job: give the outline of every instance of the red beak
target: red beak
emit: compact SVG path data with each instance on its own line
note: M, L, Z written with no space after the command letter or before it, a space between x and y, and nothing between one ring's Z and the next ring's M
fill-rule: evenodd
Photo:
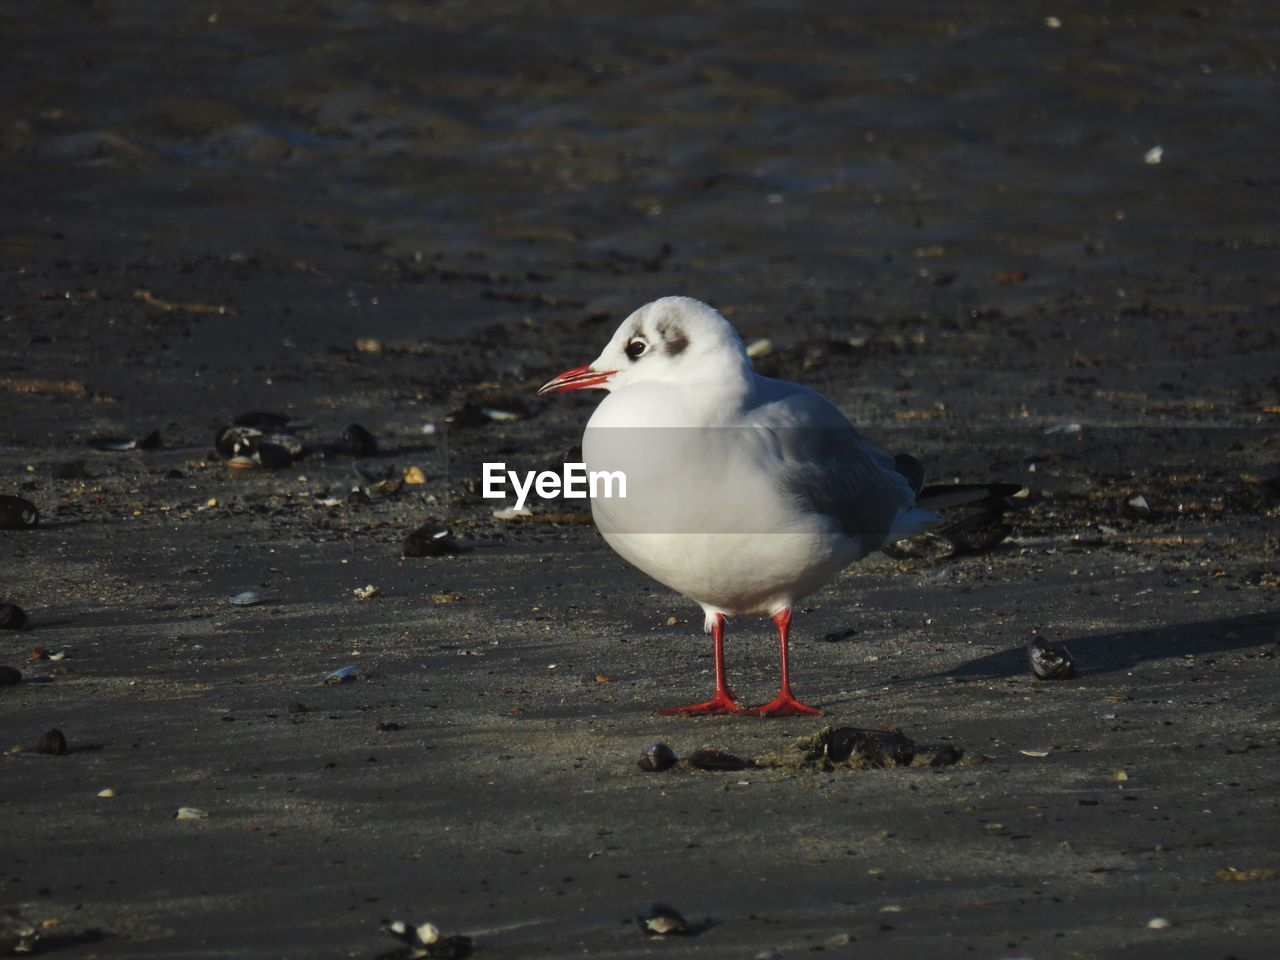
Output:
M589 364L563 372L537 390L537 396L554 393L591 388L604 388L609 378L618 371L596 371Z

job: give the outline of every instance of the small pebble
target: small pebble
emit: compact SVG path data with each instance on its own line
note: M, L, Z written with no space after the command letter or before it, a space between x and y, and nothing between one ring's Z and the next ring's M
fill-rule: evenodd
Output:
M358 458L372 457L377 455L378 449L375 437L367 430L358 424L353 423L346 428L337 447L341 452L346 453Z
M11 603L5 603L0 606L0 629L10 629L17 630L22 628L27 622L25 611L20 607Z
M277 441L293 438L273 437L260 442L252 458L263 467L274 470L290 466L295 460L300 452L300 445L296 454L291 444Z
M29 501L22 498L6 494L0 496L0 529L20 530L33 528L39 524L39 512L35 505Z
M95 795L99 798L114 798L116 795L116 791L111 788L104 788Z
M1053 434L1057 433L1068 434L1078 434L1082 432L1082 424L1076 421L1067 421L1053 424L1044 428L1043 432L1046 434Z
M217 452L228 458L241 457L249 461L262 436L262 432L254 427L243 425L219 428L215 435L214 445Z
M917 559L934 562L947 558L955 552L955 544L946 537L934 532L928 532L915 537L887 544L881 549L888 555L896 559L905 560Z
M641 757L636 763L643 772L659 772L669 769L677 763L677 757L674 751L664 742L659 741L650 744L645 747Z
M442 937L437 926L428 922L413 926L403 921L397 920L388 924L385 929L389 934L409 947L412 957L430 958L428 960L461 960L471 955L473 947L472 940L468 936L458 935Z
M36 741L35 752L48 755L63 755L67 753L67 742L62 732L55 727L41 735Z
M510 520L527 518L532 516L532 511L527 507L523 507L517 508L513 506L500 508L493 511L493 518L501 520Z
M107 452L118 452L138 450L150 450L158 448L162 445L161 436L157 429L142 437L136 438L104 437L91 438L87 440L88 445L97 450Z
M914 767L937 767L950 766L960 762L964 755L964 751L949 744L944 744L940 746L918 746L910 764Z
M229 602L234 605L241 606L247 606L259 604L263 602L265 598L261 593L254 591L244 591L229 598Z
M349 682L354 681L358 675L358 666L350 665L335 670L324 678L324 683L331 685L337 685Z
M375 586L371 584L353 590L354 596L360 600L368 600L380 596L381 590Z
M1037 635L1028 643L1028 661L1035 676L1042 680L1065 680L1074 674L1074 660L1068 648L1051 644L1042 637Z
M826 759L834 763L849 762L864 768L908 766L913 763L917 750L915 743L898 730L871 730L858 728L844 727L831 730L826 737L823 748ZM931 758L929 765L942 766L954 761L943 756L942 748L938 748L937 754Z
M174 817L179 820L197 820L209 818L209 813L199 808L183 806L179 808Z
M680 913L670 906L663 904L652 904L643 909L636 919L642 933L651 936L659 936L682 935L689 932L687 922Z
M1152 514L1152 509L1146 497L1142 494L1137 494L1126 499L1125 508L1125 512L1132 517L1140 519L1150 518Z
M1151 929L1166 929L1172 926L1171 922L1167 919L1162 917L1154 917L1147 922L1147 927Z
M452 538L450 530L446 528L433 527L428 525L419 528L406 535L402 542L402 555L409 558L440 556L464 551Z
M0 955L34 954L38 949L41 938L41 929L29 922L15 909L9 908L0 909Z

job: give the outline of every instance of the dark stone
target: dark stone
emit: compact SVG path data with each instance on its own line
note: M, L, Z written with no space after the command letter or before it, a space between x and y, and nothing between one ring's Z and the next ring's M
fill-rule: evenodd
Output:
M911 763L912 767L940 767L953 765L960 761L964 755L963 751L949 744L938 746L919 746Z
M674 751L664 742L659 741L652 743L645 747L641 757L636 763L643 772L659 772L667 770L676 764L678 759Z
M0 529L17 530L30 529L36 527L39 522L39 512L34 504L20 497L5 494L0 496Z
M824 752L828 760L834 763L847 763L860 768L897 767L910 765L916 753L916 748L913 741L897 730L869 730L857 728L836 728L828 734L824 747Z
M67 753L67 745L65 737L59 729L54 728L41 735L36 742L35 749L37 753L49 755L63 755Z
M222 456L229 458L237 456L251 457L256 453L258 444L262 437L262 432L256 428L243 425L220 428L215 435L215 447Z
M419 528L406 535L402 542L403 556L412 558L431 557L463 552L464 549L451 538L449 530L428 525Z
M1074 674L1074 660L1068 648L1051 644L1038 634L1028 643L1028 661L1035 676L1042 680L1061 680L1069 678Z
M24 610L15 604L5 603L0 606L0 629L21 629L28 621Z
M376 456L378 452L378 446L375 438L369 431L358 424L352 423L344 430L341 440L336 446L339 452L359 458Z
M294 462L295 456L294 451L270 438L264 438L258 443L255 458L263 467L270 469L279 469L289 466Z

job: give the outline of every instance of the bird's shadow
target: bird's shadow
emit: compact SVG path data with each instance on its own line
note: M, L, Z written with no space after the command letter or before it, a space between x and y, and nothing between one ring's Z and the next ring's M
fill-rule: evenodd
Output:
M69 617L56 620L33 622L28 621L20 630L24 632L37 631L54 627L63 627L72 625L76 623L76 618L72 617Z
M1178 659L1276 644L1276 629L1280 624L1280 610L1238 617L1229 617L1150 628L1073 637L1047 637L1051 642L1068 648L1074 658L1076 676L1090 676L1126 671L1145 661ZM976 658L939 672L911 678L921 680L943 677L963 679L997 679L1030 673L1025 645Z
M102 751L107 748L107 743L87 743L72 746L68 746L66 754L82 753L93 753Z
M42 514L37 525L22 532L29 534L36 531L65 531L73 527L82 526L85 521L78 518L66 519L67 518L52 519Z
M90 929L78 933L70 934L62 934L42 935L37 944L37 952L43 954L59 952L91 944L99 943L107 939L109 935L97 929Z

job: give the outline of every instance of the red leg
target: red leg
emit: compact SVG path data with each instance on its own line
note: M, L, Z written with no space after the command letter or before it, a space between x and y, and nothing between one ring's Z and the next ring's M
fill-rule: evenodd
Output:
M750 708L748 712L763 717L806 716L820 716L822 711L799 702L792 693L789 681L789 652L788 645L791 616L791 608L786 608L772 616L778 629L781 653L781 682L779 694L772 702L756 707Z
M723 614L717 614L712 626L715 678L715 692L710 700L695 704L658 710L656 714L667 716L699 716L719 714L737 714L743 712L743 707L737 703L734 694L727 685L723 649L724 619Z

